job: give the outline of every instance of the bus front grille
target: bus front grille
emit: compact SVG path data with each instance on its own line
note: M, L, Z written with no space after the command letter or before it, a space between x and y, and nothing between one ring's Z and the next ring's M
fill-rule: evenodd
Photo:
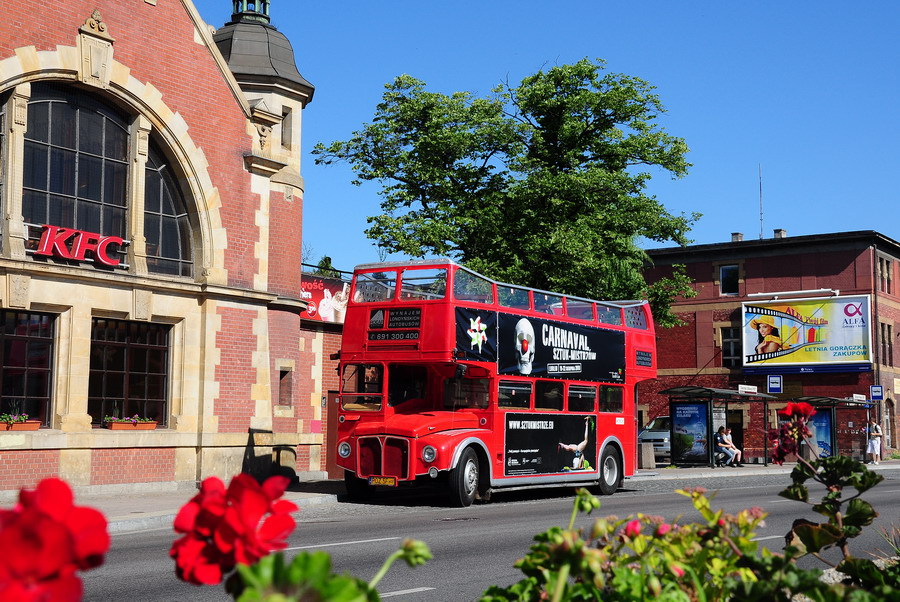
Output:
M359 457L358 476L362 477L375 476L394 476L401 480L409 478L409 442L405 439L389 437L364 437L359 439Z

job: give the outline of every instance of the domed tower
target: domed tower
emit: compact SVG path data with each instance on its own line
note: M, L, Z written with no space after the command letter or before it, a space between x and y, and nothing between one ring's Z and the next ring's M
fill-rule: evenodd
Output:
M270 23L270 0L233 0L233 13L230 21L214 33L214 40L253 110L253 120L258 136L254 143L254 157L247 162L251 171L270 176L273 181L303 189L300 166L301 111L312 99L315 87L301 75L297 67L292 46L288 39Z

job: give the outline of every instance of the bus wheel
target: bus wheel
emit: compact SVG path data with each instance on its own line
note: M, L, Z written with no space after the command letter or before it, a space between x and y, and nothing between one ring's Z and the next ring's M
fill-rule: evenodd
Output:
M345 471L344 476L345 489L350 499L356 501L362 501L372 498L373 490L366 479L359 478L349 471Z
M479 484L479 466L477 456L470 446L464 450L460 459L456 467L452 470L450 481L451 495L451 499L454 504L462 507L466 507L472 504L476 497Z
M601 494L606 495L612 495L618 488L622 478L622 468L620 463L618 454L612 446L607 446L602 453L600 464L600 476L599 489Z

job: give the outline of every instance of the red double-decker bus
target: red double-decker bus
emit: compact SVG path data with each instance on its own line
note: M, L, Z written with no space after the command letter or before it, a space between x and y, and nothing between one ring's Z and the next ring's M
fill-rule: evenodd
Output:
M341 391L338 430L337 464L344 469L348 493L354 497L368 497L376 486L445 483L454 502L464 507L501 489L567 485L596 486L603 494L612 494L636 467L636 435L635 410L637 383L656 376L655 333L650 309L645 301L596 301L495 282L446 259L368 264L356 267L347 307L340 356Z

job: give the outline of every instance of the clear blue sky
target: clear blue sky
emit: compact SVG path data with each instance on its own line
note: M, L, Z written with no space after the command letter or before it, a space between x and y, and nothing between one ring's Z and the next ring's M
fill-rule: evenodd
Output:
M725 242L732 232L743 232L746 238L760 238L759 165L762 169L764 238L771 238L773 229L784 228L789 236L871 229L900 240L897 204L900 163L900 83L898 77L900 2L881 0L856 5L832 0L736 2L642 1L470 1L314 2L302 0L271 0L272 23L292 41L299 70L317 89L303 116L303 175L306 181L303 236L315 256L329 255L339 270L378 259L375 248L363 234L367 216L379 213L378 185L351 186L352 173L344 166L316 167L309 153L314 143L343 140L371 119L385 84L404 72L426 81L430 90L447 93L463 89L484 94L504 78L514 83L545 66L571 63L585 57L606 59L608 70L640 77L654 85L668 111L660 121L669 133L685 138L693 167L687 177L674 181L661 172L649 188L672 213L697 211L703 214L690 236L697 243ZM204 20L217 28L231 17L231 0L194 0Z

